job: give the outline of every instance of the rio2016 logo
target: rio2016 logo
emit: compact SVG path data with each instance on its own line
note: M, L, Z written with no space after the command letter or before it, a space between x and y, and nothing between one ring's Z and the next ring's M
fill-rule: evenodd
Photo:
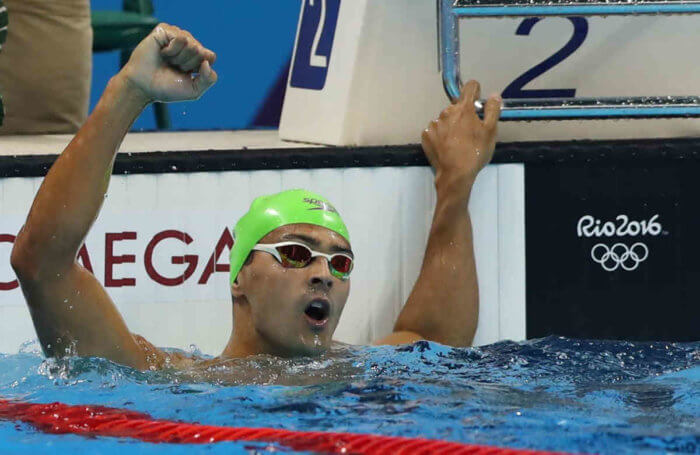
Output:
M302 16L300 23L297 43L290 81L291 87L315 90L322 90L325 85L333 46L341 0L304 0Z
M612 237L627 237L648 236L655 237L662 234L663 228L659 220L659 214L655 214L649 220L633 221L626 215L618 215L614 221L603 221L590 215L586 215L580 218L577 224L577 237L591 238ZM593 261L599 264L606 272L612 272L617 270L634 271L649 257L649 247L642 242L637 242L630 246L618 241L611 246L601 243L597 243L592 247L590 255Z
M577 224L577 233L579 237L611 237L615 236L619 237L644 235L657 236L662 233L662 227L658 220L660 214L656 214L647 221L646 220L638 221L630 221L629 217L625 215L619 215L615 218L616 222L610 221L603 222L589 215L586 215L580 218Z

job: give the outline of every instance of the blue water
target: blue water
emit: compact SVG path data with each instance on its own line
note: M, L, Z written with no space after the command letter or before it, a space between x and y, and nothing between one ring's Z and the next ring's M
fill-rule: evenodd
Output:
M511 447L608 454L700 453L700 343L668 343L589 341L550 337L521 343L503 342L477 348L455 349L426 341L403 347L338 347L321 358L286 360L263 357L227 362L204 372L139 372L102 359L45 360L39 355L36 343L25 346L21 354L0 356L0 396L35 402L63 402L71 404L96 404L138 410L159 418L219 425L284 428L294 430L323 430L425 437L463 442ZM192 453L193 446L151 444L129 440L43 434L24 424L0 422L0 453L107 453ZM195 446L196 453L249 453L270 448L270 444L222 443Z

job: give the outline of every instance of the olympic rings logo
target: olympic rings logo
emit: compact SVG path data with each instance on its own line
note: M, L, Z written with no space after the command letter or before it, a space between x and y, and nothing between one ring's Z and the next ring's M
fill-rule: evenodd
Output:
M594 261L600 264L604 270L611 272L621 268L627 271L632 271L637 269L640 264L648 258L649 252L648 248L644 243L638 242L629 247L622 243L617 243L610 247L602 243L596 244L591 251L591 256Z

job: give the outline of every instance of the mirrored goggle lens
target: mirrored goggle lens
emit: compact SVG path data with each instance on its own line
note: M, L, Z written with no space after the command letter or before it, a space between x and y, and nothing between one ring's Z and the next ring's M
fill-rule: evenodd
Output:
M348 257L340 255L336 255L332 257L330 262L332 267L337 271L343 274L349 274L352 269L352 259Z
M286 246L277 247L277 251L278 251L282 260L282 265L285 267L299 268L304 267L311 261L311 251L302 245L288 245Z

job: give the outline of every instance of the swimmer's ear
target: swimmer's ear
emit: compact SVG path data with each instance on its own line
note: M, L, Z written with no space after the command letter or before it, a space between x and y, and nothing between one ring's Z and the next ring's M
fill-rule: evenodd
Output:
M236 299L243 295L243 294L240 283L239 284L240 271L239 273L239 277L238 275L231 286L231 293L235 300Z
M242 275L246 273L245 270L247 265L251 263L254 256L253 252L251 252L246 259L231 287L231 292L233 297L236 298L243 295L239 281L239 279Z

